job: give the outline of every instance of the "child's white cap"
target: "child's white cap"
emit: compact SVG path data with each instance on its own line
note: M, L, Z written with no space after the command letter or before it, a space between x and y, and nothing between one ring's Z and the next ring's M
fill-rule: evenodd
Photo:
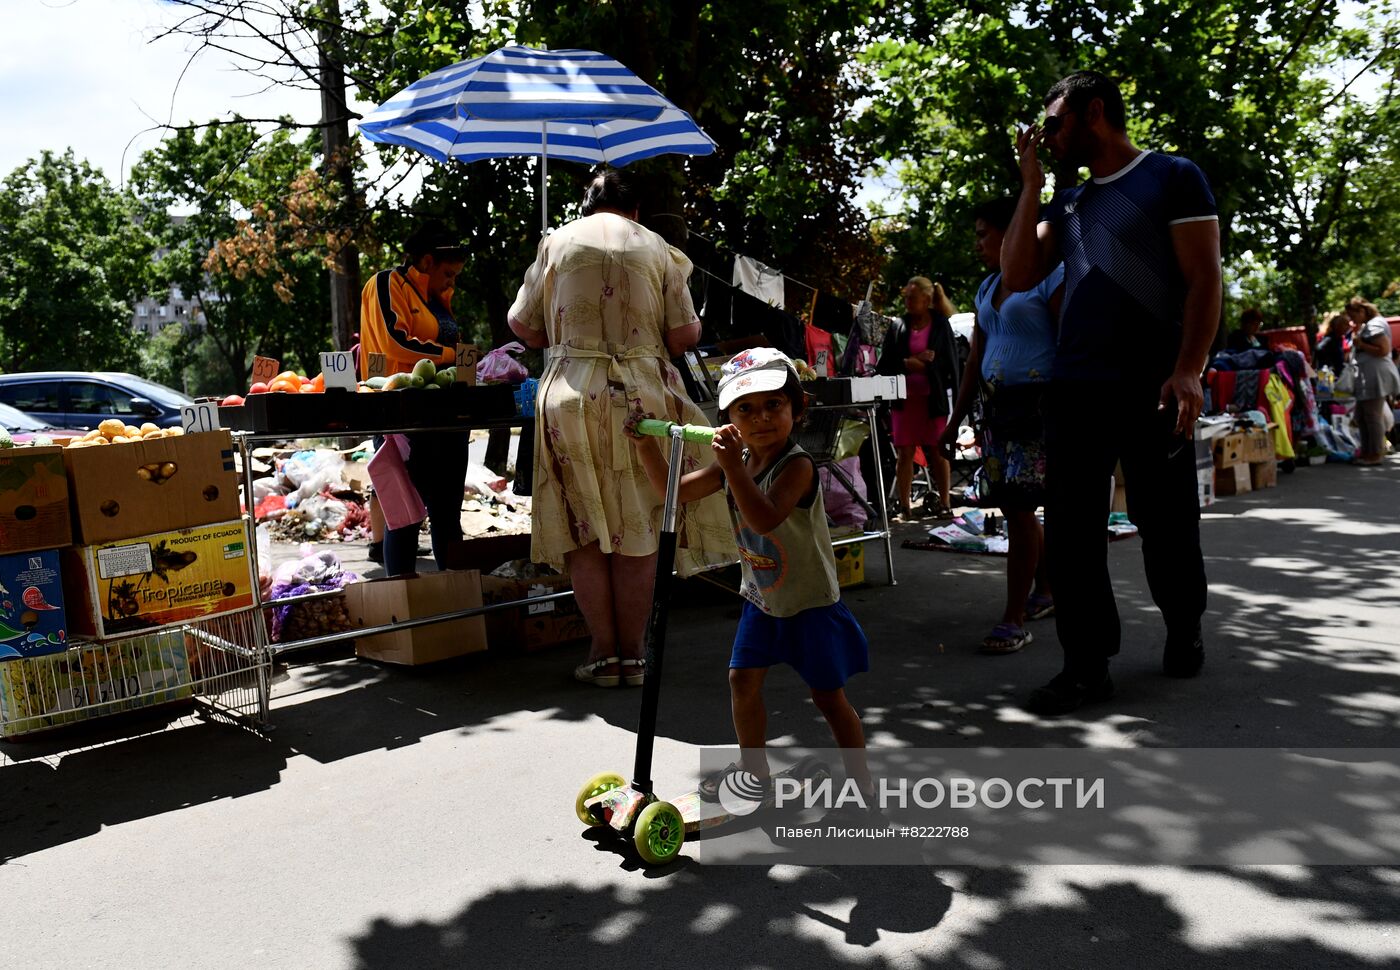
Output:
M790 358L775 348L761 347L742 351L723 365L718 390L718 408L725 411L739 397L749 394L777 390L785 386L790 378L797 379L797 372Z

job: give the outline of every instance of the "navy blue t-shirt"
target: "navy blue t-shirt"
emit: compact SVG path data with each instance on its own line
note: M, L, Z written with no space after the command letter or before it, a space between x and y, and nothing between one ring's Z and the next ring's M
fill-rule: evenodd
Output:
M1041 217L1053 226L1064 266L1064 293L1053 377L1060 380L1111 380L1145 371L1155 377L1170 373L1180 347L1185 285L1175 257L1169 230L1177 223L1217 219L1216 201L1200 168L1186 159L1146 150L1118 172L1056 193Z

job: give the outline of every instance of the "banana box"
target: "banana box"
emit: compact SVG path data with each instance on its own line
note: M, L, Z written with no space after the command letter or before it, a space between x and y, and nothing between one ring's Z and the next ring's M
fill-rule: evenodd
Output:
M83 637L102 639L158 628L253 606L254 591L246 521L241 519L64 550L63 575L70 638Z
M60 558L58 550L42 550L0 557L0 660L62 652L67 648L67 626L64 596L60 576Z
M193 694L185 631L168 629L108 643L88 645L61 653L0 663L0 736L13 737L94 717L185 699Z
M63 463L63 449L56 447L25 447L0 450L0 554L56 548L70 544L72 540L68 485Z

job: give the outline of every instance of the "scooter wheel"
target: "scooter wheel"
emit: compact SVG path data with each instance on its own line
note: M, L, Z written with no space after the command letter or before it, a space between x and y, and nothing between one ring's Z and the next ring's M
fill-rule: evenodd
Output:
M656 801L646 806L638 816L634 829L633 842L642 860L650 865L663 865L675 859L684 843L685 830L683 816L670 802Z
M590 826L600 824L588 811L585 803L592 798L612 790L625 786L626 782L620 775L614 772L605 772L595 776L583 785L576 798L576 815L583 824Z

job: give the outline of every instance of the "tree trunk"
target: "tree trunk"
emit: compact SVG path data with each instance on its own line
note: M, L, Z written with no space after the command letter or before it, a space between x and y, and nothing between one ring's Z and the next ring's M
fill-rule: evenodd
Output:
M351 231L357 226L357 205L348 129L349 112L346 102L344 73L340 61L334 54L340 22L339 0L326 0L323 10L328 24L318 32L318 55L322 108L324 167L327 178L338 190L340 196L335 218L336 228ZM348 350L353 344L353 334L357 332L360 288L358 250L349 234L341 247L331 249L333 264L328 271L333 345L336 350Z

